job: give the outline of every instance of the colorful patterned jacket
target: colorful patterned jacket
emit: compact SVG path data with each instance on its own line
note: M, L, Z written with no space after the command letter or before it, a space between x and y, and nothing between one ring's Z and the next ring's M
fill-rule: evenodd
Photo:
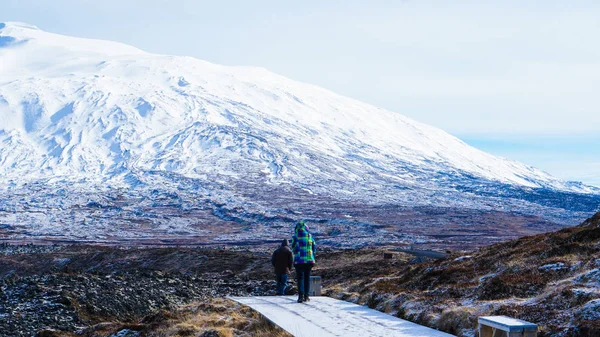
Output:
M294 264L315 264L315 259L314 254L316 250L316 245L314 240L308 229L308 228L304 222L299 222L296 226L294 234L292 240L292 250L294 254Z

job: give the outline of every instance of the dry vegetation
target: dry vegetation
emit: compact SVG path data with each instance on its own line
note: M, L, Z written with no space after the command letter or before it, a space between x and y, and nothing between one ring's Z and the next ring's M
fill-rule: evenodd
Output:
M215 298L208 302L188 304L174 311L163 311L145 320L148 325L146 329L142 330L146 336L159 337L184 336L209 336L222 337L245 336L284 337L291 337L288 333L275 326L253 310L230 300L221 298Z
M11 327L34 326L41 336L108 336L131 337L156 336L288 336L253 311L223 298L227 295L269 295L274 293L274 284L269 258L272 247L241 250L174 248L122 249L86 246L43 249L36 253L5 254L0 261L0 305L12 313L8 320L0 320L0 330L7 331ZM387 313L460 336L474 336L477 317L483 315L506 315L539 323L541 336L600 336L600 213L580 225L551 233L532 236L490 246L472 252L454 253L447 260L415 265L407 263L413 257L399 253L390 260L383 259L383 248L345 250L319 249L314 274L322 276L325 294L371 307ZM40 298L53 305L37 308L40 320L27 321L35 312L25 310L22 304L37 303ZM55 319L71 315L73 324L69 325ZM31 336L25 333L5 336Z
M380 260L363 261L357 278L345 270L347 279L337 279L334 285L327 288L327 295L360 303L397 316L461 336L474 336L477 316L488 315L506 315L534 322L540 324L540 336L600 336L600 281L600 212L579 226L564 229L557 232L532 236L494 245L472 252L452 255L449 259L418 265L403 264L392 270ZM381 270L373 270L372 265L380 266Z
M191 303L172 310L162 310L146 317L138 323L126 323L106 322L92 326L82 333L71 333L49 329L38 332L37 337L56 337L60 336L69 337L81 336L94 337L116 336L131 337L137 336L156 337L186 337L190 336L209 337L231 337L235 336L246 337L291 337L291 335L276 326L251 309L224 298L214 298L207 301L196 303Z

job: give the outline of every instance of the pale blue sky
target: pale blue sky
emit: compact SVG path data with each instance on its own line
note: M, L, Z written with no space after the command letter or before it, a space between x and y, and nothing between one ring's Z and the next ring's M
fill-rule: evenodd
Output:
M1 0L0 5L0 21L23 21L55 33L120 41L150 52L192 56L220 64L260 66L294 79L319 85L339 93L388 109L441 128L484 150L533 165L565 179L582 181L600 186L600 72L600 2L594 1L382 1L288 1L110 0L98 1L76 0Z

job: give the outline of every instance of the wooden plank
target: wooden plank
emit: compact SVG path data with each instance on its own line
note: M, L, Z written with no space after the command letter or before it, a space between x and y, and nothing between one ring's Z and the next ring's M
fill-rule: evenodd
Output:
M452 337L452 335L414 323L359 305L326 297L312 297L310 302L298 304L295 296L266 296L264 297L230 297L237 302L249 306L260 313L275 324L297 337L311 336L328 337L438 337Z

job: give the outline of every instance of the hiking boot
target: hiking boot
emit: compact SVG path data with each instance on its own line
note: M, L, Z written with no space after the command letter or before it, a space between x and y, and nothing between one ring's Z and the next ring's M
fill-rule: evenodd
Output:
M304 302L309 302L310 300L309 296L307 295L305 296L304 297Z
M300 295L297 301L298 303L302 303L303 301L303 297L301 296Z

